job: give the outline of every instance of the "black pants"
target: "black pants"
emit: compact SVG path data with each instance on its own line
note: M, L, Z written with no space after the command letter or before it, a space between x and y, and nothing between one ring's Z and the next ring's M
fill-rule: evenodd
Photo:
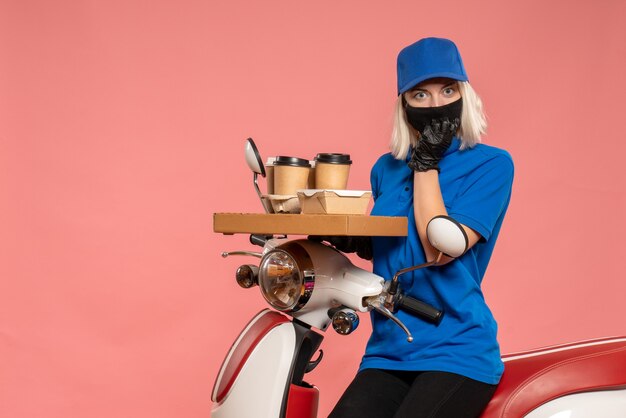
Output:
M495 392L497 385L491 385L452 373L440 372L421 372L366 369L357 374L329 416L329 418L434 418L471 418L478 417Z

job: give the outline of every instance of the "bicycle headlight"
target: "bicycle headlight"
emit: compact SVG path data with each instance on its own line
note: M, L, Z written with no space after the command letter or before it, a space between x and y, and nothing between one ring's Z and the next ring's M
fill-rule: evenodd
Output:
M278 247L264 255L259 268L259 285L262 295L271 306L280 311L294 312L302 308L310 298L314 285L314 277L311 258L306 250L295 242L291 241Z

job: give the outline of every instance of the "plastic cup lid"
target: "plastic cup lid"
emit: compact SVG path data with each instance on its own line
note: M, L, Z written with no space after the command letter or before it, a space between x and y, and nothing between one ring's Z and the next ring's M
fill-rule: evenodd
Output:
M315 158L316 161L320 163L337 164L352 164L349 154L335 153L319 153Z
M295 157L283 156L278 156L274 162L274 165L284 166L303 167L310 167L310 164L308 160Z

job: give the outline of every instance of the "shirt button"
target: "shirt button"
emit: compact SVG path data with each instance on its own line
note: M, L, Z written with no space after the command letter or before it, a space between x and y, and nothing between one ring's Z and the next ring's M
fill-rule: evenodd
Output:
M408 186L404 188L405 191L409 191L410 188Z

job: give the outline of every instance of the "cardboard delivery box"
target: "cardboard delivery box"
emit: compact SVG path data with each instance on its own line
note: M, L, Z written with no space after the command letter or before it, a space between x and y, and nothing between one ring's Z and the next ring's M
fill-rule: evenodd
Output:
M406 217L391 217L379 216L324 214L266 214L234 213L215 213L213 217L213 226L214 232L226 234L244 233L249 234L323 235L356 236L406 236L408 231L408 222Z
M306 189L297 191L297 195L300 202L301 210L303 214L353 214L364 215L367 211L369 202L372 195L371 191L341 190L330 190Z

